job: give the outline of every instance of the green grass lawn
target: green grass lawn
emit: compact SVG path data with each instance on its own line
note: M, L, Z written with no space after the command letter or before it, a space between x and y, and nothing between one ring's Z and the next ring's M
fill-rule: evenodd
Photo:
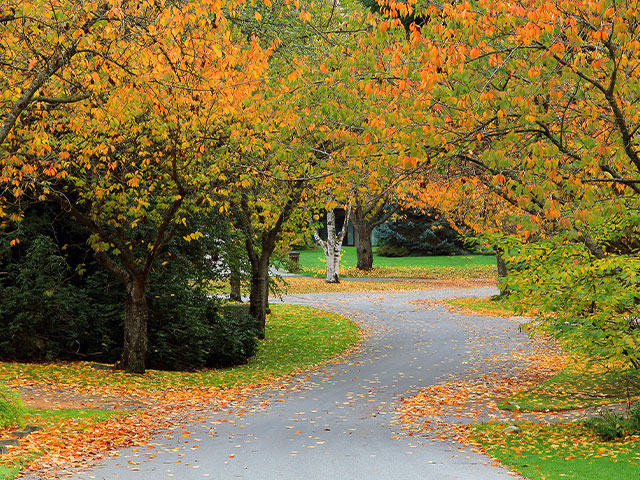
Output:
M608 479L625 480L637 480L640 476L640 437L628 437L625 441L609 442L600 441L590 430L580 423L560 424L518 424L522 430L520 434L502 434L505 424L491 423L474 426L472 430L472 437L490 456L497 458L500 462L532 480L559 480L563 479L582 480Z
M374 247L374 269L370 272L363 272L356 269L357 259L355 247L342 247L340 275L347 277L381 277L414 278L442 278L454 276L469 276L486 277L495 276L495 257L488 255L432 256L382 257L375 255ZM326 263L324 254L321 249L314 249L300 251L300 273L311 276L324 277L326 273Z
M35 452L31 454L22 455L16 458L9 460L4 460L0 459L0 480L9 480L15 478L20 472L24 465L28 464L30 462L39 455L39 452Z
M469 298L456 298L447 300L447 303L456 307L468 310L478 314L502 317L510 317L518 315L516 311L509 303L507 297L497 297L487 298L471 297Z
M570 363L567 368L551 378L527 391L521 392L511 396L498 405L500 408L512 410L516 404L519 411L557 411L579 409L608 404L640 401L640 380L637 371L620 368L616 369L612 368L606 369L599 366L580 363Z

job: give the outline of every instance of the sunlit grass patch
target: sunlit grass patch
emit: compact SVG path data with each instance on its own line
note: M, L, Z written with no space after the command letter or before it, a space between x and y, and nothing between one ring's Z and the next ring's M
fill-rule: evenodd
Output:
M611 442L601 442L594 433L580 423L544 424L523 423L519 425L522 431L517 434L502 434L505 424L491 423L472 426L472 439L480 445L487 454L497 459L502 463L530 479L563 479L586 480L598 479L637 480L640 470L640 437L628 437L625 441Z
M473 297L471 298L457 298L447 300L447 303L461 309L467 310L471 313L485 315L504 317L510 317L518 314L513 306L509 304L507 299L496 297Z

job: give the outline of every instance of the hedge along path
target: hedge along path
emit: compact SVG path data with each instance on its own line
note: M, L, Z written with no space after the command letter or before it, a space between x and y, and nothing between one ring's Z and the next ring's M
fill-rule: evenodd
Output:
M233 368L190 372L167 372L151 371L141 376L97 368L88 362L41 364L0 363L0 380L25 393L26 406L56 410L77 408L88 411L86 415L69 418L39 416L37 411L31 414L27 421L41 423L46 429L22 440L20 448L12 448L9 455L0 457L0 467L10 467L26 463L37 479L56 478L70 466L79 467L93 464L116 450L135 445L153 455L153 447L147 443L154 434L189 420L196 421L206 412L246 408L246 403L251 394L278 378L295 374L325 362L355 347L359 337L358 329L353 322L339 315L304 306L274 305L269 320L267 338L260 346L258 354L248 364ZM0 431L0 437L7 437L10 430ZM104 410L111 410L115 415L104 414ZM99 415L90 415L93 408Z

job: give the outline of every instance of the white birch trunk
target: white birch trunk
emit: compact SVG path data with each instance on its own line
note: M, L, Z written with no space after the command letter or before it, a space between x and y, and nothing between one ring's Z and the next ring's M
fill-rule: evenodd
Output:
M340 255L343 241L348 230L348 223L350 218L351 206L349 205L346 214L344 223L341 231L336 234L335 215L333 209L327 211L327 242L323 241L320 237L317 230L314 231L314 239L323 249L325 254L327 267L326 274L326 283L339 283L339 273Z

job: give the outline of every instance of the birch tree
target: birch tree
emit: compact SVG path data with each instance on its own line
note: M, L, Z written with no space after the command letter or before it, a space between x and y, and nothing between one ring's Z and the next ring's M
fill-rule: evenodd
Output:
M326 260L326 283L340 283L339 273L342 245L348 231L348 226L350 219L352 207L349 205L346 210L344 222L340 231L336 231L336 221L335 210L331 208L327 209L326 216L327 239L326 241L321 238L317 229L314 229L314 238L317 244L323 248Z

